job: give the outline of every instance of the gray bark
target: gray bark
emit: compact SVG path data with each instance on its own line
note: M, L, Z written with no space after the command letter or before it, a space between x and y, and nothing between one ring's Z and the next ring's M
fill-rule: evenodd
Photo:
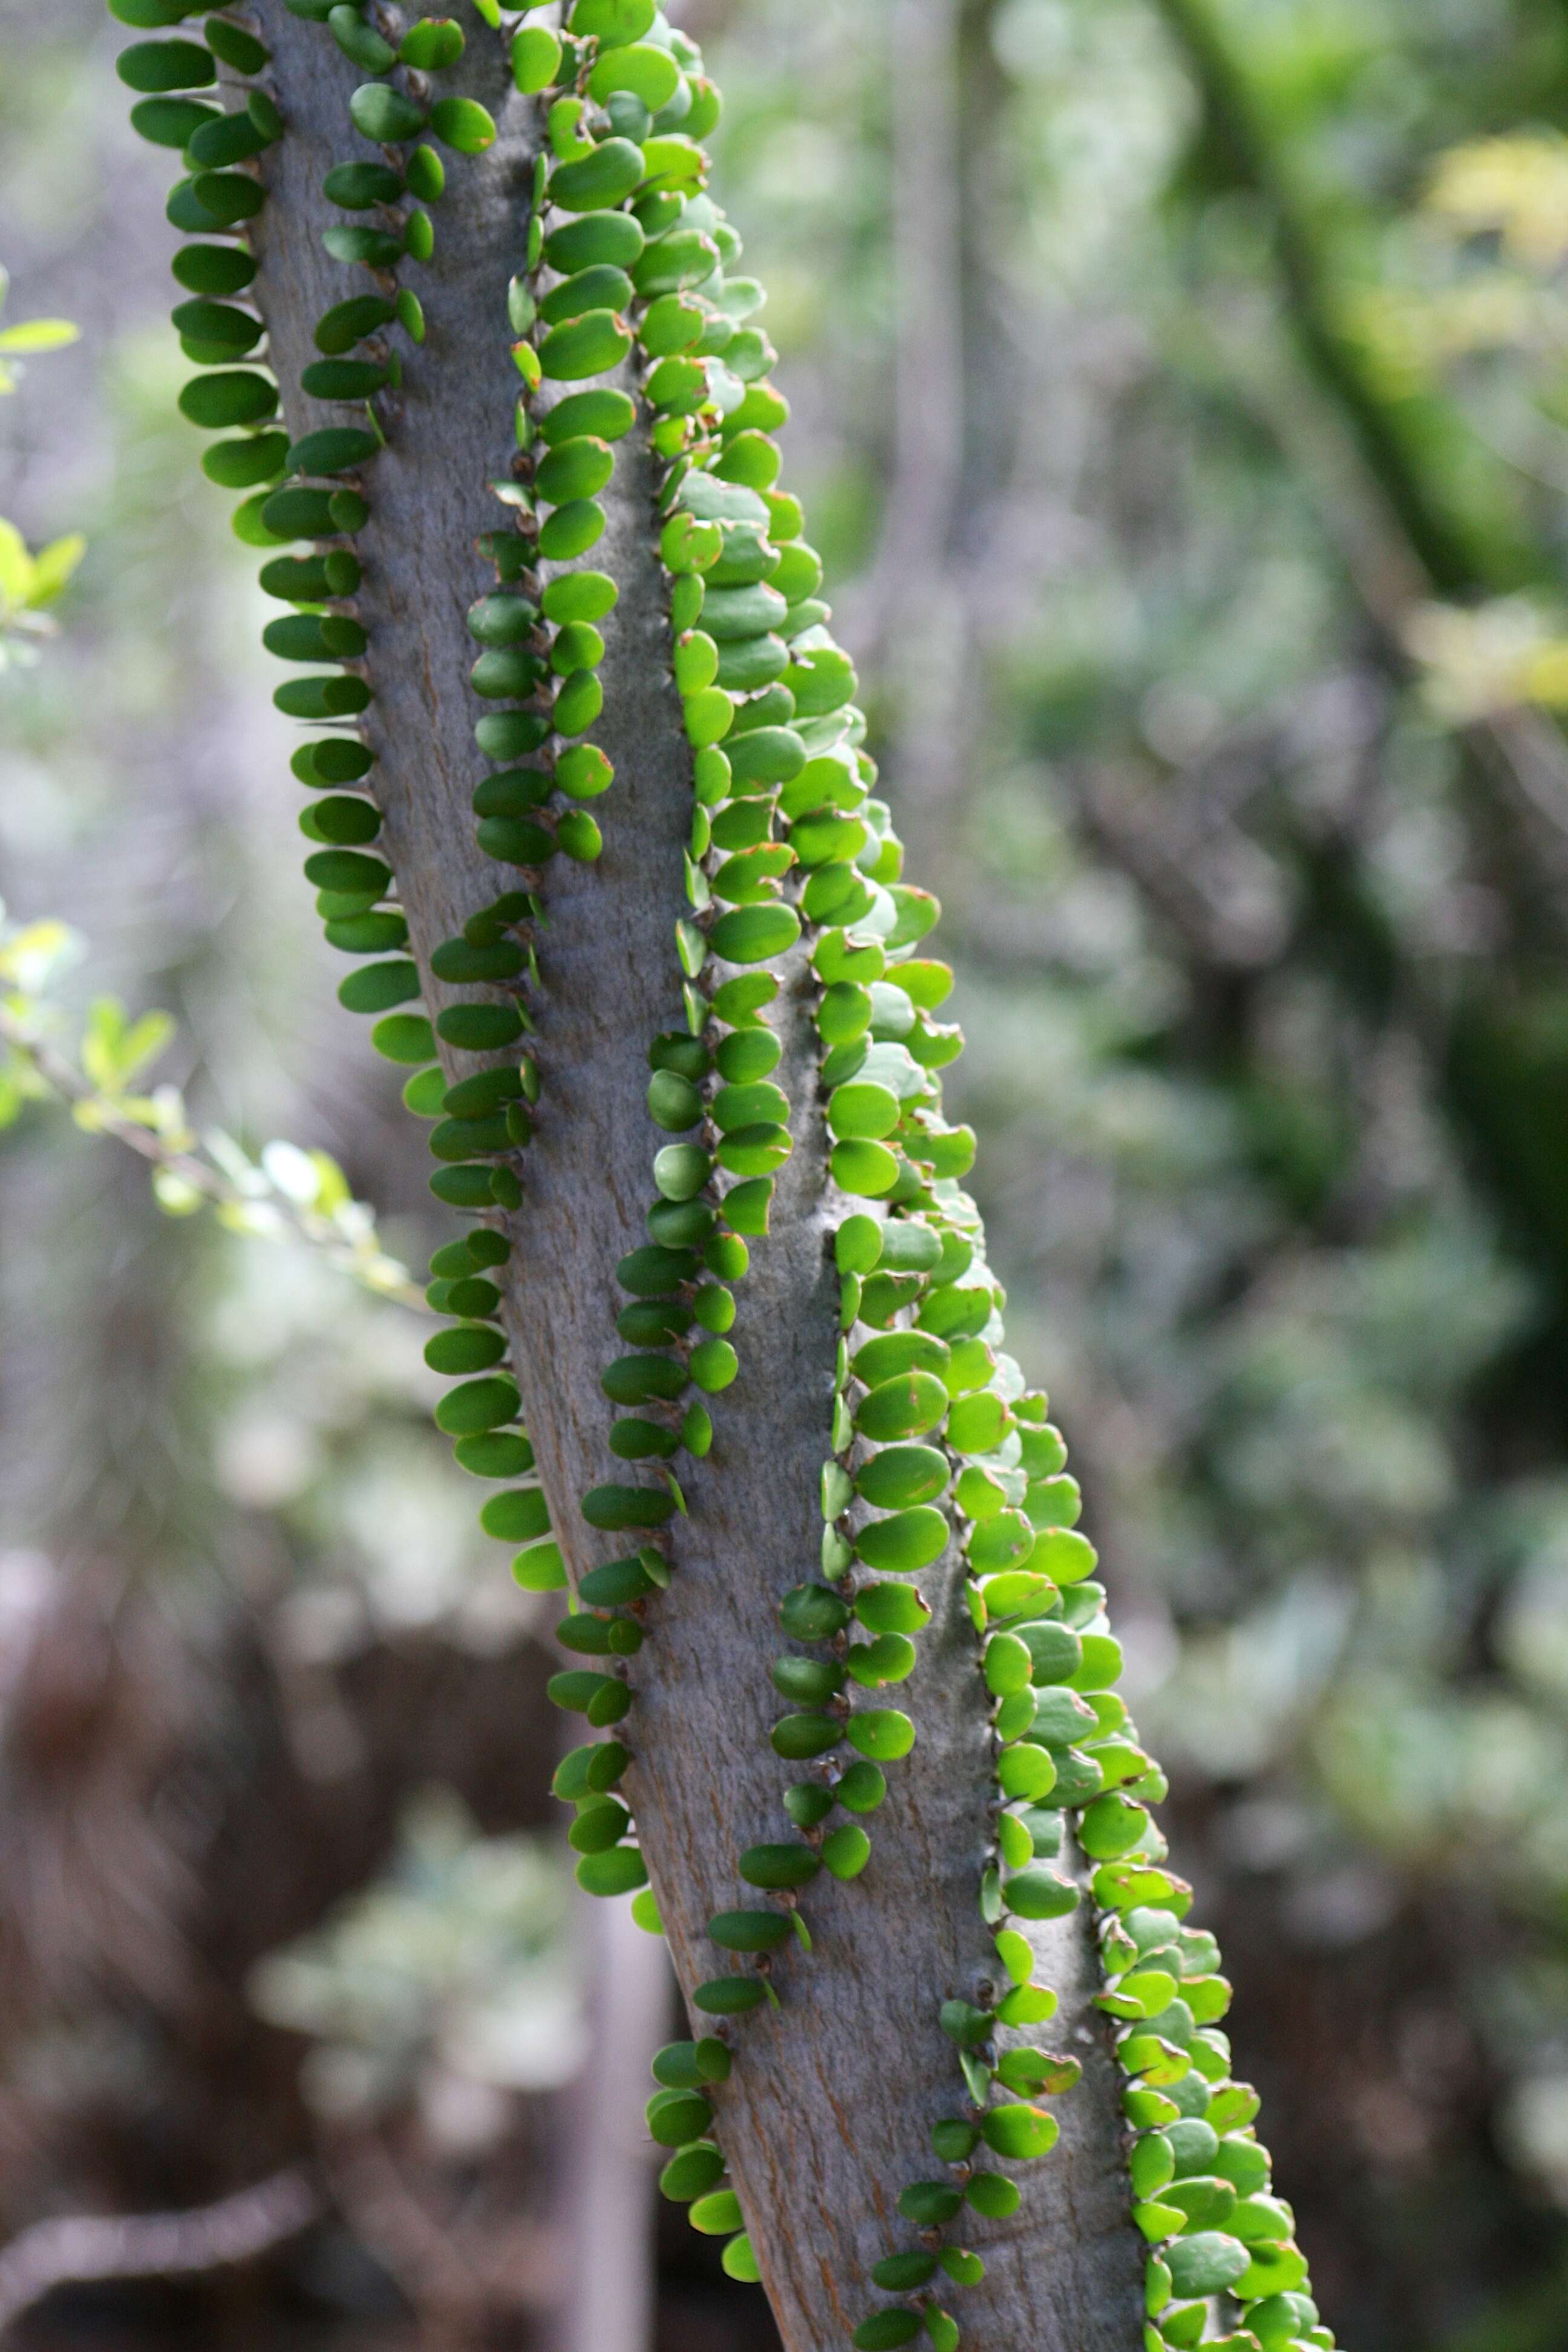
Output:
M874 1859L853 1885L819 1881L802 1900L816 1949L788 1949L775 1968L783 2008L735 2021L735 2072L718 2095L719 2129L788 2352L835 2352L880 2296L867 2282L872 2262L916 2237L894 2209L910 2180L940 2174L928 2133L964 2101L955 2053L937 2028L938 2003L984 1980L991 1948L975 1906L992 1792L986 1709L955 1555L925 1580L935 1614L903 1698L919 1735L871 1828ZM668 627L652 519L654 461L635 433L619 448L606 535L593 560L617 577L621 601L604 626L605 715L592 732L616 765L616 784L597 805L606 845L596 866L551 865L534 1009L543 1096L513 1234L507 1318L524 1409L559 1538L574 1578L620 1547L584 1527L581 1493L616 1472L598 1375L616 1352L616 1260L642 1243L657 1134L645 1111L648 1040L682 1021L672 926L684 910L680 852L690 824L690 766L668 663ZM734 1860L747 1843L789 1834L780 1800L795 1769L770 1749L779 1596L814 1571L820 1535L816 1490L827 1443L837 1315L807 970L797 950L776 1008L795 1147L739 1298L740 1380L717 1402L711 1457L681 1466L690 1517L677 1522L675 1583L648 1608L648 1643L631 1668L637 1704L620 1732L637 1754L626 1785L683 1989L727 1967L704 1933L710 1913L746 1901ZM489 583L472 541L506 519L485 488L509 459L517 381L508 355L505 284L522 260L536 111L508 89L501 45L468 16L468 57L440 86L482 98L502 128L485 159L451 158L433 264L411 273L429 321L425 348L407 353L403 394L381 404L390 445L367 471L360 614L370 631L375 790L418 964L507 881L475 847L469 798L483 765L474 749L464 607ZM1091 1937L1084 1914L1037 1933L1042 1978L1060 1990L1063 2014L1047 2037L1085 2059L1085 2084L1060 2103L1061 2146L1019 2176L1026 2200L1015 2220L954 2231L987 2253L985 2284L952 2297L973 2352L1133 2352L1141 2337L1140 2247L1128 2218L1112 2060L1094 2011ZM323 32L266 0L260 10L289 135L262 160L271 196L258 226L258 288L292 431L328 420L295 390L319 311L351 289L320 244L328 163L367 150L347 121L355 74ZM455 993L426 978L433 1013Z

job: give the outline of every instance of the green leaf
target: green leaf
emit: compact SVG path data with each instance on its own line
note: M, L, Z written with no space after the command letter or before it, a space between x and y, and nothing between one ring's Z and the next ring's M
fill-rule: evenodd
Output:
M763 1983L757 1978L731 1975L705 1982L696 1988L692 1995L693 2005L703 2013L722 2016L744 2014L763 2005L766 1996Z
M570 17L570 31L580 37L595 37L603 47L640 40L654 24L657 12L657 0L576 0Z
M788 1912L770 1910L735 1910L714 1915L707 1926L710 1937L722 1948L740 1953L759 1953L775 1950L789 1939L792 1930Z
M80 331L75 324L59 319L38 318L0 329L0 353L9 357L37 354L61 348L78 340Z
M658 2184L661 2194L672 2201L690 2202L708 2194L724 2176L724 2161L718 2148L710 2143L699 2140L679 2149L659 2173ZM746 1979L722 1980L746 1986Z
M121 51L116 60L116 73L126 86L139 92L161 94L212 85L217 78L214 55L204 46L184 39L136 43Z
M499 1427L518 1419L520 1402L515 1382L509 1378L496 1376L467 1381L447 1393L435 1408L436 1424L450 1436L467 1436Z
M889 1583L863 1587L855 1599L855 1614L872 1633L910 1634L921 1631L931 1619L931 1609L917 1589L907 1585Z
M787 1760L801 1761L821 1755L837 1746L845 1736L843 1728L834 1717L817 1713L802 1712L785 1716L773 1725L769 1740L775 1752Z
M1033 2098L1042 2095L1059 2095L1074 2088L1082 2077L1082 2066L1076 2058L1063 2057L1031 2046L1005 2051L997 2062L997 2078L1005 2086Z
M638 184L644 175L643 150L626 139L613 137L598 143L588 155L558 165L549 181L549 200L563 211L582 214L618 205Z
M785 952L799 937L800 920L794 908L780 902L738 907L718 919L709 938L712 952L726 961L742 965L754 964Z
M849 1612L845 1603L828 1588L820 1584L804 1584L786 1594L779 1608L780 1623L785 1633L795 1639L808 1642L825 1642L832 1639L847 1623Z
M842 1881L853 1880L864 1870L870 1858L871 1843L866 1832L855 1824L842 1824L826 1835L822 1847L822 1863L832 1875Z
M588 77L588 93L601 105L616 91L629 91L640 99L651 113L658 113L674 96L681 79L679 65L668 49L646 43L617 44L603 51Z
M566 1588L566 1566L559 1543L535 1543L528 1552L518 1552L512 1562L512 1576L526 1592L563 1592ZM614 1724L630 1704L630 1696L616 1683L616 1690L622 1693L614 1702L614 1711L599 1706L599 1712L588 1715L589 1724Z
M1065 1916L1076 1908L1079 1898L1078 1887L1055 1871L1042 1865L1037 1865L1007 1878L1004 1891L1005 1906L1016 1916L1035 1920L1047 1920Z
M364 72L380 75L390 71L397 60L397 52L363 19L357 5L349 5L349 0L342 0L328 12L326 22L340 50Z
M752 2243L748 2234L742 2231L730 2239L721 2256L721 2267L726 2274L738 2282L753 2284L760 2283L761 2272Z
M871 2277L874 2284L889 2293L909 2293L925 2285L934 2274L937 2268L937 2255L922 2251L896 2253L879 2262L872 2267Z
M120 22L138 29L162 29L171 27L195 12L193 0L109 0L109 13ZM4 296L4 282L0 279L0 301Z
M710 2104L698 2090L660 2090L648 2101L644 2114L651 2137L661 2145L679 2147L698 2139L713 2119Z
M109 1096L124 1095L136 1076L158 1058L175 1033L174 1017L162 1011L148 1012L133 1024L128 1024L122 1004L111 996L94 999L87 1014L80 1046L81 1066L96 1087Z
M894 1709L862 1709L851 1715L846 1728L847 1738L861 1756L879 1763L899 1760L911 1750L915 1740L915 1727L908 1717Z
M920 2334L920 2322L914 2313L903 2307L893 2306L873 2314L858 2325L850 2340L858 2352L895 2352L895 2348L911 2343Z
M893 1192L900 1177L899 1160L881 1142L866 1139L844 1139L834 1145L830 1161L833 1178L842 1190L851 1194L872 1199L884 1198Z
M558 79L563 52L558 35L545 26L521 26L512 37L510 56L514 85L521 93L531 94L546 89Z
M1047 1748L1023 1739L1005 1748L997 1762L997 1782L1005 1797L1036 1802L1050 1793L1057 1780L1057 1767Z
M742 1852L738 1865L741 1876L750 1885L770 1890L795 1888L809 1883L816 1874L821 1865L816 1853L804 1844L787 1843L756 1845Z
M1247 2248L1235 2239L1218 2232L1204 2232L1181 2238L1163 2251L1163 2258L1170 2271L1173 2291L1180 2298L1206 2297L1234 2284L1248 2270L1250 2260Z
M398 53L401 61L424 72L450 69L462 56L466 40L460 26L452 18L425 18L415 24L402 38Z
M700 2199L691 2205L689 2217L691 2226L701 2233L710 2235L727 2235L739 2230L743 2219L738 2199L731 2189L723 2188Z
M437 99L429 110L428 126L433 134L458 152L467 155L479 155L493 145L497 133L495 122L486 108L472 99L454 96Z
M350 95L349 112L355 128L367 139L379 145L394 145L416 138L424 127L425 118L422 109L405 94L380 82L362 84Z
M906 1506L927 1503L944 1491L950 1476L946 1456L932 1447L909 1444L887 1447L875 1454L861 1467L855 1483L858 1493L879 1509L898 1509ZM879 1630L908 1630L890 1627Z
M994 1696L1003 1696L1026 1689L1030 1683L1032 1662L1029 1650L1024 1642L1014 1633L1001 1633L987 1641L984 1655L984 1675L987 1687Z
M981 2170L972 2177L965 2190L966 2200L976 2210L988 2218L1005 2219L1016 2212L1021 2200L1021 2193L1015 2182L1004 2176Z
M396 203L404 194L404 181L398 173L382 162L359 161L332 166L324 177L321 189L330 201L347 210L367 209L375 205Z
M908 1573L930 1565L941 1557L950 1540L951 1529L944 1513L927 1506L920 1506L860 1528L854 1538L856 1556L874 1570Z
M870 1761L857 1761L847 1768L834 1785L834 1793L838 1802L853 1812L867 1814L874 1811L884 1801L887 1792L886 1778L878 1766Z
M31 601L35 575L34 563L20 530L7 520L0 518L0 611L26 609Z
M897 2203L900 2215L923 2228L940 2228L955 2216L963 2201L961 2192L946 2181L918 2181L909 2185L900 2195Z
M895 1094L879 1084L851 1081L836 1088L828 1099L826 1117L830 1131L840 1139L878 1140L890 1134L899 1123L902 1109Z
M189 194L199 218L195 225L202 228L233 226L255 217L266 202L265 189L245 173L205 170L197 173L189 184Z

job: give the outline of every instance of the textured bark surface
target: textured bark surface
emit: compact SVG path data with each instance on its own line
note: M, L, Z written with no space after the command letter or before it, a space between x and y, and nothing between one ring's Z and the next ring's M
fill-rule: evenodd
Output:
M717 2096L720 2130L788 2352L836 2352L879 2297L868 2266L916 2233L894 2211L902 2187L942 2171L928 2147L931 2124L963 2106L957 2057L936 2024L942 1998L976 1992L991 1954L975 1904L991 1790L985 1706L956 1552L923 1580L935 1614L902 1696L919 1735L870 1827L874 1858L853 1885L822 1880L803 1898L816 1951L787 1950L776 1966L783 2009L736 2021L734 2074ZM621 586L605 634L605 715L593 731L617 772L599 804L605 854L589 868L556 859L547 871L536 1049L544 1085L535 1144L523 1160L507 1315L525 1414L557 1532L574 1577L620 1548L584 1526L577 1498L616 1474L599 1372L617 1351L616 1262L642 1242L657 1133L645 1112L648 1040L682 1021L672 926L684 910L680 852L690 824L690 767L673 683L652 520L653 461L636 433L618 447L606 536L593 557ZM681 1470L690 1517L676 1522L674 1586L649 1606L647 1643L630 1672L637 1700L621 1732L637 1756L626 1784L683 1987L730 1965L704 1937L710 1914L746 1900L734 1864L745 1844L788 1834L780 1800L793 1769L770 1749L778 1598L816 1570L837 1327L808 971L797 950L775 1010L796 1148L739 1298L740 1380L715 1404L712 1455ZM468 16L468 57L440 86L480 97L502 126L498 146L480 161L451 156L432 265L406 273L426 308L428 341L406 356L404 391L381 404L389 446L367 470L360 614L370 632L375 788L418 963L509 882L475 847L469 796L485 766L473 745L465 606L491 583L472 542L507 518L486 487L509 460L517 380L508 354L505 285L522 260L536 110L508 89L501 43ZM1060 1990L1062 2017L1044 2036L1085 2061L1085 2084L1058 2105L1063 2140L1053 2157L1019 2173L1025 2204L1014 2221L953 2231L988 2253L984 2285L952 2295L973 2352L1132 2352L1141 2340L1141 2250L1129 2219L1112 2064L1094 2011L1090 1934L1082 1914L1037 1933L1041 1978ZM315 318L358 280L322 252L322 175L331 162L372 152L347 118L356 75L325 33L267 0L260 10L289 134L262 162L272 197L258 224L258 288L293 433L337 416L297 394ZM454 993L426 981L432 1012Z

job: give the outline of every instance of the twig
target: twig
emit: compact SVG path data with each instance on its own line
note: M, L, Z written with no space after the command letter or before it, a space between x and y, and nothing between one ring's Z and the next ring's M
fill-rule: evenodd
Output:
M963 771L955 733L967 653L968 624L950 559L963 473L965 423L961 206L960 21L958 0L888 0L884 38L891 102L892 236L895 306L893 458L876 563L840 616L859 657L882 674L897 715L888 760L907 819L911 849Z
M527 2213L509 2227L490 2215L475 2226L454 2217L443 2222L431 2213L374 2126L323 2132L319 2158L335 2206L360 2242L380 2261L418 2315L427 2334L443 2342L452 2332L451 2322L463 2321L458 2341L475 2341L485 2311L542 2312L559 2303L565 2284L559 2232Z
M96 2280L198 2273L255 2257L302 2231L324 2210L321 2197L300 2169L291 2168L213 2204L182 2211L123 2217L68 2216L32 2224L0 2251L0 2332L6 2331L22 2313L60 2285Z
M243 1214L258 1205L242 1189L205 1161L164 1141L156 1132L121 1112L74 1064L36 1035L16 1013L0 1002L0 1040L23 1058L54 1095L68 1103L92 1106L94 1130L113 1137L161 1171L174 1177L216 1206ZM347 1273L363 1279L353 1251L329 1226L272 1187L266 1204L286 1222L295 1237L314 1248L325 1249ZM367 1285L381 1295L424 1313L426 1305L420 1288L399 1268L396 1276ZM382 1261L389 1269L395 1261Z
M1441 508L1417 448L1339 327L1328 255L1310 209L1279 154L1245 65L1207 0L1155 0L1205 105L1207 121L1242 183L1260 200L1269 221L1285 314L1323 407L1314 417L1293 391L1282 396L1259 361L1267 341L1256 334L1232 339L1229 356L1286 452L1300 462L1345 557L1351 578L1379 633L1386 666L1401 678L1411 674L1405 631L1415 605L1434 593L1460 602L1498 591L1487 550ZM1536 712L1522 709L1489 714L1459 730L1478 753L1481 767L1547 828L1555 868L1563 873L1563 844L1568 840L1568 755L1556 730ZM1345 456L1353 451L1362 479L1347 497Z

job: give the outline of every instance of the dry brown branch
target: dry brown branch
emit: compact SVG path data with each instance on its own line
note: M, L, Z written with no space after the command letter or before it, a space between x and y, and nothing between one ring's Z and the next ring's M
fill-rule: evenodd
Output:
M213 2204L188 2210L133 2216L68 2216L33 2224L0 2251L0 2332L8 2329L23 2312L61 2285L97 2280L189 2274L254 2258L308 2227L323 2210L320 2195L302 2171L291 2167Z

